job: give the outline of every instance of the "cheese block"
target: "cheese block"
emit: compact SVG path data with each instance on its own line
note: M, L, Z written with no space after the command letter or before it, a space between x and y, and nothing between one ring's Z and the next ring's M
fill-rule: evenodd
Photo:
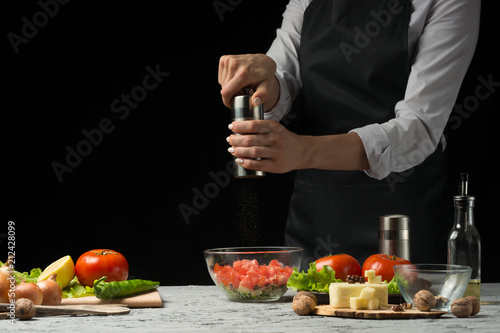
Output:
M375 293L375 289L370 287L366 287L361 291L360 296L360 298L367 300L372 299Z
M374 289L373 298L377 298L379 307L388 307L388 285L385 283L361 283L353 283L351 284L343 282L338 283L331 283L329 288L330 306L337 308L350 308L350 297L360 297L363 290L368 287Z
M378 298L372 298L366 301L366 308L369 310L375 310L379 308L379 303Z
M365 309L366 307L367 301L364 299L360 297L350 297L350 308L356 310Z
M372 278L376 276L375 270L366 270L365 273L365 277L368 278Z
M375 270L368 270L366 271L365 272L365 276L368 280L368 283L381 283L382 281L382 277L379 275L375 275Z

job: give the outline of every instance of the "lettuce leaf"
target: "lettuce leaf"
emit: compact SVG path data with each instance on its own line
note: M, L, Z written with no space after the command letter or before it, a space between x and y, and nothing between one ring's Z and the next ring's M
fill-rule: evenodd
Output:
M80 284L77 277L75 276L69 284L69 285L62 290L63 292L63 298L73 298L90 296L94 296L94 290L92 287L84 286Z
M297 268L295 267L286 285L296 291L297 290L329 293L329 287L330 283L344 282L340 279L335 279L335 271L328 265L323 266L323 269L319 272L317 271L315 262L310 262L308 271L299 272ZM401 294L395 278L394 276L390 282L383 281L388 284L388 294Z
M335 271L331 267L327 265L323 266L323 269L319 272L317 271L315 262L311 262L309 265L309 268L307 272L303 271L299 273L298 268L294 267L293 271L287 282L287 286L295 290L309 291L320 292L329 292L329 287L330 283L343 282L339 279L335 279Z
M20 272L12 269L12 273L16 280L16 283L26 282L29 283L36 283L39 276L41 275L42 271L40 268L35 268L28 272ZM6 264L0 261L0 267L1 267Z
M394 276L390 282L385 281L383 282L388 283L388 293L391 294L400 294L400 290L397 284L395 276Z

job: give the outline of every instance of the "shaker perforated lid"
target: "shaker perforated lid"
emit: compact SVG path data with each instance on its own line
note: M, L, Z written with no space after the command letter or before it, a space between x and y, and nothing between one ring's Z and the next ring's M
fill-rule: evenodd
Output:
M393 215L388 215L380 216L379 221L379 230L409 230L410 228L410 220L408 216L399 214L391 214Z

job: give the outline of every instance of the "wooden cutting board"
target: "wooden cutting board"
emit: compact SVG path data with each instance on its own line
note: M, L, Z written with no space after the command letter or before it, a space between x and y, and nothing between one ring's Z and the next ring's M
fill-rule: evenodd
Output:
M76 298L66 298L62 300L62 305L89 305L112 304L125 306L129 308L145 308L162 307L162 300L158 291L156 290L154 291L134 296L119 298L103 300L93 296L82 297Z
M406 319L429 318L437 318L449 312L446 311L432 310L427 312L421 311L415 308L399 312L393 311L389 305L389 307L376 310L355 310L348 308L335 308L329 305L317 305L312 314L316 315L341 317L367 319Z

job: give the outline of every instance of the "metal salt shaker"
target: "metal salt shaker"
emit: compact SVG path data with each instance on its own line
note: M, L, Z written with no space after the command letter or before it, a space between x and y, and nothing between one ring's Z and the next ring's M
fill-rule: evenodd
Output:
M260 120L264 119L263 105L261 104L258 106L253 106L251 100L250 88L245 88L242 95L235 96L232 101L231 109L231 113L232 121ZM249 170L244 168L240 165L234 161L234 172L233 174L235 178L256 178L265 176L265 172L261 171Z
M379 227L378 231L379 245L379 253L391 255L396 255L396 256L410 261L410 221L409 216L397 214L387 215L379 217Z

